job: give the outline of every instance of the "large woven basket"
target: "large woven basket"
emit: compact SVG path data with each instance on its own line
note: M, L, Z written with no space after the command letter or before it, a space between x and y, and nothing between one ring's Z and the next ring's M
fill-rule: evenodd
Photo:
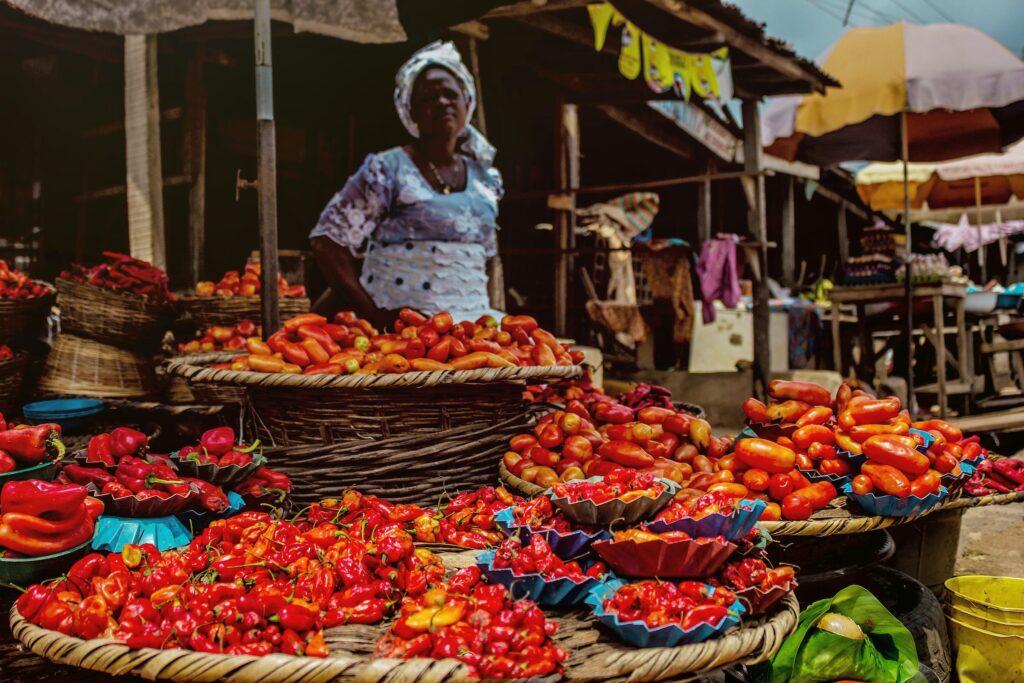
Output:
M145 398L156 394L156 381L152 363L149 358L120 348L71 334L60 334L55 338L53 346L47 358L39 385L39 392L46 395L62 395L125 398Z
M16 399L18 398L29 362L28 354L17 354L14 358L4 361L0 361L0 412L9 412L16 404Z
M466 669L456 660L411 659L370 659L374 645L388 625L345 625L324 632L331 654L323 659L275 654L262 657L222 655L180 650L133 649L109 639L83 640L41 628L25 621L14 606L9 612L11 632L29 651L52 662L115 675L138 675L150 680L201 682L264 683L347 681L366 683L457 683L469 680ZM569 653L563 679L567 681L602 681L640 683L659 681L692 681L724 669L761 662L773 656L796 627L799 613L797 599L790 593L768 615L749 620L726 635L697 644L668 648L634 648L597 629L588 609L576 609L552 617L560 628L553 639ZM474 552L440 553L449 567L472 565ZM39 667L30 667L23 653L17 669L26 676L44 673Z
M0 299L0 343L5 343L14 338L40 332L47 312L54 302L54 291L52 286L41 282L49 288L49 293L43 296L31 299L20 299L16 300Z
M62 279L56 282L62 330L110 344L136 349L155 344L169 319L170 309L164 305L151 303L139 296L128 292L115 292L98 287Z
M398 436L376 441L353 441L337 444L270 449L265 453L272 467L286 473L293 481L292 497L297 503L308 504L326 497L338 497L346 488L357 488L363 493L381 496L396 502L435 506L441 497L465 490L493 484L496 479L500 457L511 437L529 428L534 414L532 408L492 426L468 425L431 433Z
M197 326L202 327L214 325L234 325L242 320L259 321L261 317L261 297L202 297L194 295L179 295L178 302L183 311L189 314ZM309 311L311 304L308 298L280 297L279 302L280 316L282 320Z
M464 426L480 428L498 425L521 414L524 409L522 395L524 383L576 376L582 372L579 366L492 368L474 370L361 375L299 375L213 370L209 365L230 360L231 354L204 354L172 360L168 365L167 373L187 378L191 384L210 383L245 388L248 408L259 437L270 446L286 446L374 441L408 435L433 435Z

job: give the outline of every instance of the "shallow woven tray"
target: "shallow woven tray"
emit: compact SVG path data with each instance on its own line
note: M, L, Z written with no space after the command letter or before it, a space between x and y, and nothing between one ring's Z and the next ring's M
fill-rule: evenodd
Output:
M332 654L322 659L275 654L263 657L219 655L180 650L132 649L110 640L85 641L31 625L12 607L9 614L12 633L28 650L51 661L115 675L134 674L157 680L281 683L318 683L332 680L405 683L466 681L466 671L457 660L370 660L370 653L387 624L339 627L324 632ZM555 640L569 652L563 680L576 681L592 680L645 682L666 680L683 681L739 664L754 664L772 657L796 626L799 612L796 598L791 593L770 615L748 621L744 627L703 643L671 648L633 648L599 629L587 609L551 613L560 628Z
M48 294L32 299L20 299L16 300L0 299L0 343L5 343L13 338L40 331L48 309L53 305L55 294L53 287L47 283L40 283L46 285L50 290Z
M325 497L337 497L347 488L356 487L363 493L381 496L395 502L437 505L439 496L495 483L499 459L512 435L529 429L533 415L528 409L494 425L471 424L426 434L409 434L376 441L355 441L339 444L270 449L264 452L271 468L282 471L292 479L293 487L290 495L297 503L308 504Z
M150 397L156 394L156 381L152 363L147 357L90 339L69 334L59 334L55 339L51 350L47 358L39 384L39 392L45 395L51 395L132 398Z
M196 325L200 327L215 325L234 325L243 320L258 322L261 318L261 297L202 297L192 294L178 295L178 301L181 309L190 315ZM305 297L294 298L288 297L279 297L279 307L281 320L309 311L311 306L310 300Z
M137 349L143 344L154 344L170 317L170 310L167 306L150 303L141 297L128 292L115 292L98 287L62 279L56 281L62 330L108 343Z
M533 497L541 494L547 489L538 485L528 482L513 474L506 468L503 461L499 461L498 466L498 471L499 479L503 485L515 492L528 497Z
M0 412L6 412L15 407L29 362L28 354L18 353L11 359L4 361L0 361Z
M583 370L578 366L494 368L464 371L416 372L401 374L346 375L291 375L210 369L209 364L231 360L232 354L217 353L185 357L173 360L167 366L167 374L184 377L192 384L210 383L233 388L245 388L250 423L255 427L257 436L268 445L282 447L375 441L413 434L431 436L464 426L481 427L494 426L523 413L522 389L525 381L540 378L577 376Z

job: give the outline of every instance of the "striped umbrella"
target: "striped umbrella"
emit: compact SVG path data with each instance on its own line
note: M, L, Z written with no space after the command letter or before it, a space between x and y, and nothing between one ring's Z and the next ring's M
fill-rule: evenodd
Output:
M913 351L912 289L909 257L912 247L909 216L910 202L908 161L932 162L989 152L997 152L1024 135L1024 62L985 33L968 26L953 24L916 25L903 22L889 26L851 29L817 60L823 69L843 84L842 88L828 88L825 93L780 98L766 107L763 132L769 154L828 167L844 161L902 161L907 260L906 319L908 397L913 397L912 355Z

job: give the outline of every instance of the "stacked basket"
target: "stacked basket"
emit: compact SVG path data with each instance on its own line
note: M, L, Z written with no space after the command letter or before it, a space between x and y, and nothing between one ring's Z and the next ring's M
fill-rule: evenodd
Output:
M54 297L51 287L50 292L46 295L30 299L8 299L0 298L0 345L15 345L14 357L0 362L0 412L8 411L16 405L29 364L29 355L17 349L16 342L42 332L46 313L52 304Z
M63 279L57 279L57 300L61 313L61 334L57 336L47 360L39 386L41 393L122 398L144 398L152 396L156 389L152 357L143 352L153 350L167 321L169 311L166 305L152 303L132 292L114 292L99 287Z
M261 298L257 296L201 296L191 293L178 296L179 305L183 313L188 316L198 329L216 325L233 326L243 320L259 321L261 317ZM185 381L178 377L168 377L168 400L173 403L191 402L208 405L217 405L242 402L244 391L239 388L215 383ZM279 299L280 318L284 319L310 311L310 300L306 297L283 297Z

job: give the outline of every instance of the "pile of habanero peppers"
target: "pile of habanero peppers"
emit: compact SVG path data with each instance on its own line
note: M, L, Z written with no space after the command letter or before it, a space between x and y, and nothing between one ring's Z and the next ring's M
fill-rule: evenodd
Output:
M106 251L102 253L106 261L91 267L87 267L79 264L72 264L69 269L60 274L61 279L90 285L117 292L129 292L139 296L154 304L165 304L176 300L168 287L168 277L164 271L147 262L116 252Z
M450 313L439 313L429 318L411 309L403 309L394 325L394 332L381 334L350 312L338 313L333 324L323 317L312 313L301 314L285 321L283 328L264 341L252 337L245 345L249 352L214 368L274 373L333 374L403 373L413 371L466 370L485 368L568 365L582 361L582 354L569 350L528 316L505 316L500 323L491 316L483 316L475 322L454 322Z
M40 297L48 294L53 290L48 286L31 280L27 274L9 267L6 261L0 259L0 300L26 300Z
M32 426L8 424L0 413L0 473L23 469L35 466L62 456L65 452L64 445L60 440L61 428L59 424L49 423Z
M456 495L446 505L435 510L426 509L414 504L395 504L373 495L367 495L351 489L345 491L340 497L324 499L311 505L300 513L299 517L315 524L325 522L344 525L365 519L371 524L393 523L402 525L419 543L446 543L469 549L480 549L499 544L505 537L496 527L494 516L501 509L524 502L521 498L514 496L502 487L487 486Z
M525 676L553 671L564 657L549 640L554 628L528 600L513 604L503 587L478 587L479 569L456 574L451 583L444 583L445 565L429 549L414 548L412 536L397 522L388 522L370 514L356 516L347 523L278 520L265 513L249 512L214 522L181 551L158 552L152 545L128 545L118 554L91 554L78 561L65 576L48 584L31 586L16 602L20 614L33 624L82 638L112 638L135 648L184 648L202 652L261 656L274 653L323 657L329 653L322 631L343 624L378 624L403 600L397 633L425 637L412 649L396 650L398 634L387 634L378 645L378 656L452 656L464 660L475 674ZM486 627L485 621L498 620L531 635L527 644L513 640L501 655L486 656L466 629ZM464 658L463 650L476 653L479 658ZM452 606L441 616L442 603ZM553 662L539 667L538 660Z

